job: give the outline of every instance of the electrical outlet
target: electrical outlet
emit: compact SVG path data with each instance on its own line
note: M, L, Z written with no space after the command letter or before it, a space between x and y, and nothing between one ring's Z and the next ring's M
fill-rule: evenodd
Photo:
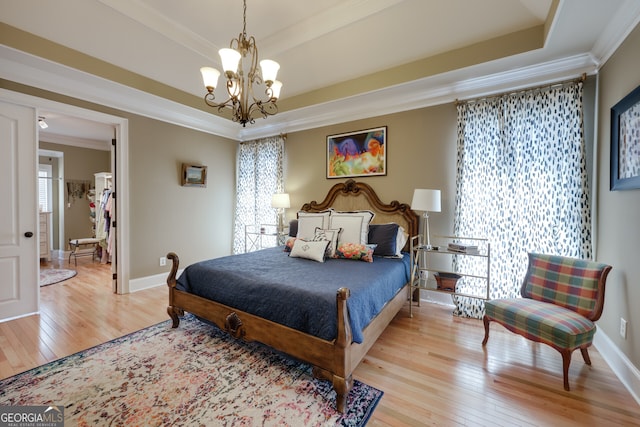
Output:
M165 257L160 257L159 261L159 265L162 266L166 266L167 260L167 258Z
M620 336L624 339L626 339L627 333L627 322L624 318L620 318L620 332L619 330Z

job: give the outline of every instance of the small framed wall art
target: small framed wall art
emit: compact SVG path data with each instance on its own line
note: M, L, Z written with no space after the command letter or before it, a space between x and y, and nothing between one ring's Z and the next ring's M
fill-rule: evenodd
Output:
M327 163L326 178L342 178L375 176L387 174L386 154L387 150L387 126L327 136Z
M182 186L189 187L206 187L207 173L207 166L198 165L194 165L183 163L182 166L181 182Z
M611 143L610 168L611 172L610 181L610 190L640 189L640 85L611 108Z

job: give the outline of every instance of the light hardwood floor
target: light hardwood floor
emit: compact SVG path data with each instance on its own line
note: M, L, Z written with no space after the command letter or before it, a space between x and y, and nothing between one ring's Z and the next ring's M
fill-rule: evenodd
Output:
M384 395L369 422L369 426L418 426L425 425L448 426L581 426L640 425L640 407L612 372L595 348L590 349L592 367L585 366L579 353L574 355L570 373L571 392L564 391L562 384L562 364L560 354L546 346L529 342L493 323L487 348L481 346L484 330L480 320L452 317L450 307L425 303L414 309L414 318L408 318L408 306L399 313L354 372L354 378L385 391ZM168 293L164 286L127 295L116 295L111 292L109 268L85 259L77 264L78 276L64 282L41 288L41 314L0 323L0 379L168 319L166 312Z

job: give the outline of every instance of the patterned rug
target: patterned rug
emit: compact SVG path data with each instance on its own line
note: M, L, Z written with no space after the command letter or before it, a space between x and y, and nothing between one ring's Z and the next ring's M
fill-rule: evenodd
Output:
M45 286L61 282L76 276L77 272L75 270L65 269L40 269L40 287Z
M187 314L177 329L172 329L168 321L0 381L0 405L64 405L65 426L158 426L162 425L243 426L363 426L367 421L384 393L356 380L348 397L348 412L341 415L335 409L335 394L329 382L313 379L309 366L293 360L260 344L237 341L218 329Z

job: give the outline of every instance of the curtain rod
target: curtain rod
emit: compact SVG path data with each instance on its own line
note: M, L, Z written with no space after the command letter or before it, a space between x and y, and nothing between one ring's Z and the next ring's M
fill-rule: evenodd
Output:
M584 82L586 79L586 73L583 73L580 77L568 80L542 85L527 88L511 91L504 92L496 94L478 98L466 100L461 100L457 99L453 102L456 106L460 104L477 102L483 100L487 100L502 97L508 95L520 94L533 91L538 91L549 90L557 87L561 87L567 85L575 83Z

